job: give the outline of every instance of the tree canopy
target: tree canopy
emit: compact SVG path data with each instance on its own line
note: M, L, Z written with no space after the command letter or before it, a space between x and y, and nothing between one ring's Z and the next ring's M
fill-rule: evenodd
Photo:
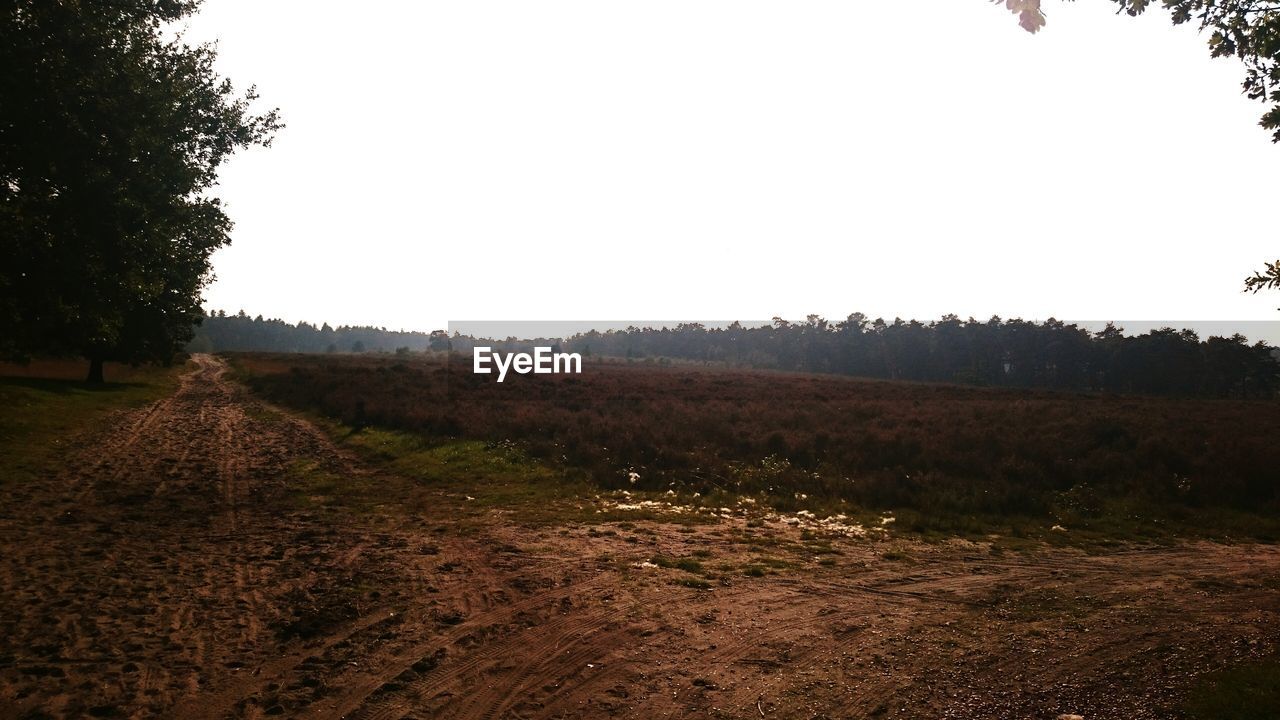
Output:
M91 360L90 380L99 379L102 361L166 361L191 338L192 326L201 319L200 292L210 279L210 255L228 242L232 224L219 200L208 195L222 163L239 148L267 144L281 126L276 111L253 114L254 89L240 94L214 71L215 48L210 44L188 45L172 26L198 9L199 0L10 0L0 8L0 121L0 245L7 262L0 269L0 355L16 359L34 354L79 354Z

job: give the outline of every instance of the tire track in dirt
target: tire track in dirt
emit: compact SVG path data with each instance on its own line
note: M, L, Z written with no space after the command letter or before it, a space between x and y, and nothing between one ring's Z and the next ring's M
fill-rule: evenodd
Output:
M482 690L468 694L464 702L452 714L458 718L478 718L492 720L517 703L530 704L535 703L534 685L560 687L568 677L577 673L591 660L607 654L624 640L634 635L637 627L621 622L618 616L623 614L622 608L615 607L605 612L597 611L562 624L553 622L545 624L521 635L520 644L528 659L500 669L505 672L494 674L488 682L482 681ZM500 648L494 650L493 655L506 655Z
M464 621L428 641L404 652L388 670L354 688L347 699L335 708L335 714L360 720L394 720L414 709L413 701L436 689L454 686L460 680L478 671L487 663L494 663L511 654L512 647L519 646L522 654L529 647L519 641L530 628L519 628L502 633L502 637L488 641L482 647L465 651L455 660L460 644L478 633L523 622L533 622L538 631L555 633L563 629L571 633L577 622L581 630L600 620L567 614L549 621L526 614L541 609L553 609L572 597L571 593L590 595L606 588L610 578L597 577L572 586L572 590L560 587L538 592L510 604L499 606ZM432 666L400 687L378 694L388 685L423 663ZM608 613L610 618L622 611L613 607Z
M910 562L885 561L874 542L832 538L841 551L829 568L803 562L759 579L738 574L753 556L726 534L641 520L602 534L581 525L539 531L508 527L500 513L458 534L445 504L409 518L319 515L290 502L291 468L302 460L342 479L371 473L306 422L265 406L228 378L221 360L201 355L174 395L117 420L82 441L64 473L16 490L0 528L0 718L110 716L215 720L272 716L370 720L531 718L759 716L1022 718L1078 710L1091 719L1158 717L1196 673L1280 647L1280 548L1202 544L1111 550L1094 554L1045 548L1014 556L975 556L975 543L927 545L900 538ZM640 562L656 553L683 558L698 550L724 564L706 591L677 586L687 576Z
M203 717L253 716L277 701L239 680L301 642L282 643L276 636L297 606L288 598L291 590L320 598L355 569L368 576L395 577L389 565L366 550L363 527L324 527L317 543L316 522L287 503L287 470L294 458L316 458L339 473L350 466L314 428L286 416L272 422L247 416L253 401L225 377L225 365L215 358L196 356L195 369L182 377L174 394L135 412L120 414L86 438L75 440L64 472L35 480L12 497L0 540L0 718L33 714L56 718L93 716L168 717L188 699ZM256 694L233 697L224 707L213 701L222 688L240 688Z

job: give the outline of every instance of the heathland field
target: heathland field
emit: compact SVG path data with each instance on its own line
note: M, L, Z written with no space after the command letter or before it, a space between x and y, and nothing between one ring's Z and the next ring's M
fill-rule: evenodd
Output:
M630 492L712 507L745 499L780 510L859 516L892 511L899 529L943 533L1041 535L1055 525L1059 537L1157 538L1172 535L1280 539L1280 446L1275 441L1280 405L1270 401L1172 399L858 380L830 376L656 366L640 363L591 363L582 375L519 375L500 385L472 372L467 361L396 357L235 355L232 360L242 377L265 398L351 428L397 430L437 449L473 440L507 448L559 476L601 490Z
M0 414L0 718L634 718L1042 718L1227 720L1273 718L1280 712L1280 550L1275 545L1276 405L1005 391L795 375L591 363L580 376L514 376L500 386L471 376L468 366L420 356L196 356L186 368L150 372L93 391L72 380L21 378L0 383L9 402Z

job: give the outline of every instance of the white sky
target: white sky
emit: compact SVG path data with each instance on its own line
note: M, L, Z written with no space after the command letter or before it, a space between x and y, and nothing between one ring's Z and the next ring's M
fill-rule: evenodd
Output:
M207 307L290 319L432 330L452 319L800 318L811 312L839 320L850 312L931 319L944 314L1069 319L1276 320L1280 296L1241 294L1243 277L1280 254L1271 210L1280 194L1280 150L1256 124L1265 106L1242 97L1237 62L1209 59L1204 40L1190 27L1174 29L1160 9L1136 19L1117 15L1107 0L1046 1L1048 28L1031 37L1004 8L982 0L867 2L863 0L468 0L359 3L208 0L187 37L220 40L220 70L242 88L253 82L288 124L271 149L244 152L223 170L220 191L236 224L232 246L217 253Z

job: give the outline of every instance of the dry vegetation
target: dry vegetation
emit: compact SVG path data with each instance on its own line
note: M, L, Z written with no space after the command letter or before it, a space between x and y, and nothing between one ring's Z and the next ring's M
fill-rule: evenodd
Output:
M249 394L215 357L197 356L189 372L88 392L76 382L23 380L0 386L24 403L0 411L8 451L0 454L5 499L0 518L0 718L453 718L750 717L933 718L1021 720L1076 712L1092 720L1237 720L1275 717L1280 550L1267 544L1202 542L1066 547L1019 539L921 537L901 530L905 520L851 534L826 523L818 507L771 513L765 503L812 503L777 489L731 501L727 490L693 498L704 479L677 480L681 465L646 464L635 487L615 466L555 455L558 427L532 425L524 442L493 441L481 432L388 429L383 399L406 409L429 403L408 381L441 368L413 361L393 370L395 360L240 357L240 373L268 392L288 388L317 423ZM824 388L885 406L955 389L784 376L642 371L621 366L579 379L588 388L644 387L696 419L697 402L677 402L675 389L734 378L743 392L777 391L738 423L750 435L796 411L783 402ZM721 467L799 466L765 436L744 455L725 454ZM703 435L681 438L656 424L639 424L636 438L676 438L672 448L702 459L716 456ZM346 425L320 418L318 398L341 398L354 390ZM512 384L505 388L559 404L556 384ZM460 389L451 384L445 395L495 402L482 386ZM1081 402L1077 396L1013 396L1047 404ZM885 409L880 416L912 428L909 415ZM647 509L662 504L696 509L685 515ZM1142 409L1147 400L1097 401ZM682 486L673 498L654 477ZM1071 427L1069 412L1058 409L1055 423ZM494 425L496 439L521 425ZM838 448L808 470L821 473ZM399 392L374 393L380 380ZM643 411L616 414L639 423ZM827 429L835 444L851 435Z
M502 384L471 373L468 364L417 358L237 355L234 362L252 387L273 401L338 420L351 428L380 427L405 431L439 442L462 439L515 443L529 456L601 488L731 497L752 496L779 509L828 511L891 510L899 513L899 528L982 533L1011 523L1128 535L1237 535L1270 538L1280 534L1275 522L1280 448L1273 441L1273 429L1280 426L1280 402L1193 400L862 381L826 376L591 363L581 376L517 376Z

